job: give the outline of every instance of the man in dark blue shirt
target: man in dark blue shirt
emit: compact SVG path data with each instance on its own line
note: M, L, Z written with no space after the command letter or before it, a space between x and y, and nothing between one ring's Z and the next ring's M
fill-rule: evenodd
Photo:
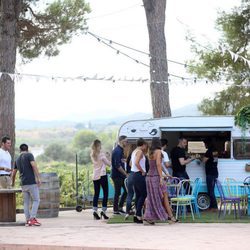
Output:
M16 160L12 176L12 185L15 186L15 179L17 171L18 170L20 174L20 184L22 189L24 201L24 211L26 219L26 226L39 226L42 224L36 220L36 216L40 201L39 192L39 187L41 184L40 175L33 154L29 153L27 144L20 144L20 155ZM32 201L32 205L30 206L31 201Z
M125 136L120 136L118 140L118 144L114 149L112 152L112 160L111 177L113 181L114 185L115 192L114 196L113 209L114 214L118 214L125 213L123 210L124 203L126 199L127 193L124 183L124 179L128 176L125 169L125 163L126 161L124 157L124 148L126 147L127 143L127 137ZM123 189L123 192L121 196L121 193L121 189Z

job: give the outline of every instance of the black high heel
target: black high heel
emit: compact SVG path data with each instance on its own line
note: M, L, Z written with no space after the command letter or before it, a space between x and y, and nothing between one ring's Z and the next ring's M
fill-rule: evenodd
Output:
M94 211L93 214L94 219L96 220L100 220L100 217L96 211Z
M108 220L110 218L105 214L104 210L103 212L102 210L100 214L102 219L102 217L106 220Z

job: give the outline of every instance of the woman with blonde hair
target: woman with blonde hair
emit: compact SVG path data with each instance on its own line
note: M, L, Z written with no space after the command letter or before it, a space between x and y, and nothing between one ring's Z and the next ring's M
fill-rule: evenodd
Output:
M95 140L94 140L91 146L91 155L90 153L91 160L93 164L93 178L94 188L93 209L93 213L94 219L98 220L103 217L105 219L109 219L109 218L106 214L108 198L108 179L106 171L106 165L110 166L111 164L110 160L108 160L105 153L101 151L101 141L97 139ZM100 191L100 187L102 187L103 191L102 210L99 217L98 210L98 202Z

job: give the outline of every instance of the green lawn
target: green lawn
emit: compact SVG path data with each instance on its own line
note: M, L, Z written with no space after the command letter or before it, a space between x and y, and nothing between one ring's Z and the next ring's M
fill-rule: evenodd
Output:
M225 218L224 219L222 215L221 218L218 218L218 213L210 212L203 212L202 211L201 216L199 219L196 215L194 220L193 221L190 212L184 220L184 218L180 218L180 222L183 223L250 223L250 216L244 215L241 216L241 218L234 219L234 215L232 211L230 215L226 214ZM128 220L124 221L124 216L120 215L113 215L108 221L107 223L109 224L122 223L133 223L133 216L130 216ZM163 222L162 222L160 223L165 223Z

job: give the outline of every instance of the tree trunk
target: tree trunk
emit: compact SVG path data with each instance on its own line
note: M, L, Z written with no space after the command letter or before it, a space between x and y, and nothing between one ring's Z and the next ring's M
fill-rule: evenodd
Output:
M146 14L147 24L149 36L149 49L151 57L150 58L150 77L151 81L150 86L151 92L151 96L153 111L153 117L156 118L171 116L171 112L169 98L168 74L168 70L166 50L166 43L164 31L165 21L166 0L143 0L143 2Z
M20 12L22 1L20 0L0 0L0 73L1 77L0 78L0 136L7 135L11 137L13 146L12 147L11 155L14 156L15 134L15 99L14 82L13 77L11 78L9 74L5 74L4 72L9 73L15 73L16 55L17 41L19 34L17 24Z

